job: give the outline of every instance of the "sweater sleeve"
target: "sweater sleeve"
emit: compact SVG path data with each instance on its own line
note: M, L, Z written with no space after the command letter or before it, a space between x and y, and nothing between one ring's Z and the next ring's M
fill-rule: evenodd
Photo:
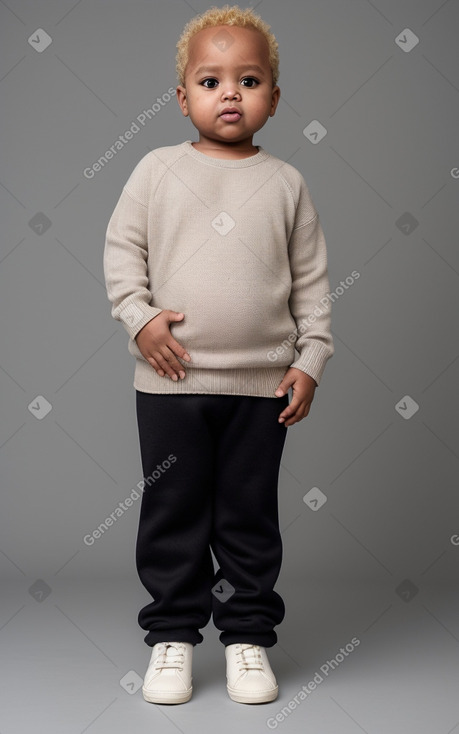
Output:
M289 243L289 255L292 278L292 284L289 302L289 306L297 328L297 340L294 347L299 353L299 358L290 365L303 371L309 375L319 384L327 361L335 352L330 328L331 320L331 304L328 296L329 290L326 244L319 216L311 200L307 186L303 178L301 186L294 227Z
M113 318L121 322L133 340L142 327L163 310L150 305L152 296L148 286L148 268L147 205L138 199L132 189L136 192L135 179L132 174L123 190L107 226L103 263L107 294L112 304L111 314ZM141 172L137 167L136 176ZM140 193L140 181L138 187ZM130 183L131 189L127 189Z

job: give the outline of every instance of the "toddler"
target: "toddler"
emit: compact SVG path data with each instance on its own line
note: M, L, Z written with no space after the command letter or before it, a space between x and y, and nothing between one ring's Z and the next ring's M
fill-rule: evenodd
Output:
M128 349L136 359L134 382L140 450L145 485L141 504L136 550L138 576L153 599L139 612L138 621L152 650L142 690L146 702L177 704L189 701L192 694L192 653L212 615L225 649L227 692L233 701L250 704L276 700L279 688L265 650L278 642L274 627L282 622L285 611L283 598L273 589L281 569L282 545L278 519L278 475L287 428L306 417L326 364L333 353L329 308L319 304L329 291L326 246L320 221L304 179L298 170L253 143L253 136L275 113L280 98L278 44L268 25L251 10L228 5L209 9L186 24L177 45L177 103L199 132L199 139L154 149L139 161L126 183L108 224L104 254L104 272L112 317L122 322L129 335ZM215 572L211 549L219 566Z

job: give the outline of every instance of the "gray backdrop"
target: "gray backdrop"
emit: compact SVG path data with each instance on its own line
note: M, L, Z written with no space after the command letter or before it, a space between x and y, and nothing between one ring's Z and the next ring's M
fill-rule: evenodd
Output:
M253 6L270 25L280 44L280 106L253 141L302 171L320 215L327 242L336 353L328 365L307 419L289 429L278 485L285 561L278 585L288 609L273 655L284 697L266 707L245 707L226 699L222 653L211 621L206 635L215 642L215 696L241 729L329 732L459 732L457 699L459 626L457 585L459 550L458 458L459 152L459 69L457 48L458 0L262 0ZM47 731L141 731L155 722L166 731L192 732L215 723L208 708L205 719L184 718L196 703L166 708L144 704L139 687L149 656L135 615L148 599L136 576L133 554L140 501L136 501L97 539L92 533L130 494L142 477L135 415L134 366L125 329L111 318L101 264L107 223L130 172L150 149L199 138L189 119L182 116L175 97L175 45L186 21L212 5L204 0L83 0L1 1L1 173L2 247L0 276L1 504L0 537L0 657L4 663L2 734L25 731L37 715ZM353 649L296 710L269 721L347 642ZM120 139L124 144L110 157L104 153ZM204 684L200 703L209 704ZM435 686L434 702L424 694Z

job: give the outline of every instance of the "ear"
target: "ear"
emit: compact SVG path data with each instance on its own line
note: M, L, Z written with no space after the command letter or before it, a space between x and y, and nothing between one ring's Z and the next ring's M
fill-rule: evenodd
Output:
M176 89L176 94L178 103L181 109L184 116L189 116L186 94L186 88L180 84Z
M270 113L270 117L274 116L280 97L280 89L277 85L273 88L272 92L271 107Z

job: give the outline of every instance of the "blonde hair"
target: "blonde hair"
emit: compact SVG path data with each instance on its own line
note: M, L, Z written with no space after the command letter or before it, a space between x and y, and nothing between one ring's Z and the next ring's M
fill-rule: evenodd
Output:
M192 18L185 26L177 44L176 67L177 76L181 85L185 86L185 72L189 57L189 40L197 33L206 28L223 25L251 28L260 31L267 41L269 48L269 62L271 67L273 79L273 87L277 84L279 73L279 63L278 44L274 35L270 30L270 26L265 22L249 8L243 10L237 5L220 7L213 6L203 13Z

